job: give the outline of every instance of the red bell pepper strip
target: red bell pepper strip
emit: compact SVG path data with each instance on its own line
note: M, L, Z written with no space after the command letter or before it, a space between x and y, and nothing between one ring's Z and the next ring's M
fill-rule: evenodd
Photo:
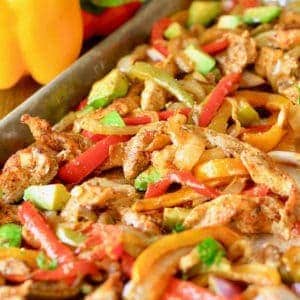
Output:
M24 202L19 206L18 215L21 222L37 241L40 243L41 247L46 253L49 258L57 260L59 263L63 263L73 261L75 257L71 249L59 241L55 234L46 222L42 216L32 203L28 202Z
M135 259L130 255L128 253L124 252L122 255L121 260L121 268L124 274L129 278L131 278L132 274L132 270Z
M206 52L208 54L213 55L218 53L226 49L229 45L229 41L226 39L222 39L206 44L201 47L202 51Z
M268 187L262 184L263 185L257 185L254 187L244 191L243 194L248 196L257 197L262 197L266 196L269 192L270 191Z
M82 10L83 25L84 31L84 40L88 39L94 36L104 36L108 35L119 27L124 23L130 19L141 6L141 2L137 1L138 2L133 2L122 5L117 7L113 7L105 9L102 13L96 15Z
M187 281L179 280L175 278L172 278L169 283L166 289L162 298L162 300L225 300L225 298L221 296L217 296L212 294L209 290L199 286L191 282Z
M93 263L85 260L81 260L77 259L77 260L60 265L54 270L38 270L34 272L31 277L33 280L44 281L58 281L63 280L74 279L77 277L83 277L87 275L97 275L98 271L96 265Z
M169 186L173 183L178 183L190 187L200 194L206 196L210 198L214 198L220 195L218 191L213 188L209 187L202 183L197 180L190 172L173 170L167 174L165 178L153 184L149 184L144 198L148 198L162 195L166 192Z
M241 78L241 73L234 73L225 76L219 81L217 85L213 90L208 97L208 99L204 105L200 114L198 124L199 122L199 126L204 127L208 126L211 121L224 101L226 96L235 90L236 86L239 82Z
M91 173L98 167L108 158L109 154L109 150L110 146L118 143L127 141L130 138L127 136L108 136L102 140L101 140L92 146L76 158L61 167L58 173L59 178L65 182L70 183L76 183L80 182L87 176Z
M261 1L259 0L239 0L240 5L244 8L248 8L260 6L261 5Z
M83 130L81 133L81 134L89 139L93 142L97 142L104 139L106 136L107 135L95 134L94 134L86 130Z
M85 108L87 104L88 100L89 99L83 99L76 108L76 111L79 111Z
M256 125L248 127L243 129L243 132L248 132L246 133L255 132L253 133L258 132L264 132L269 130L269 129L273 126L269 124L265 124L263 125Z
M165 56L168 56L168 52L167 43L164 38L164 32L169 26L172 22L171 19L167 18L163 18L158 21L153 25L151 35L151 43L155 49Z

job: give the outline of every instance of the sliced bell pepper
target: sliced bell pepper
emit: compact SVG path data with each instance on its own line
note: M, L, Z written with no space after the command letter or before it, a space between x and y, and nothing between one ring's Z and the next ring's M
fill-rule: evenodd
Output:
M225 50L229 45L229 41L226 39L220 39L207 44L201 46L202 51L206 52L207 54L214 55L220 52Z
M77 183L81 181L103 163L107 158L109 154L109 147L112 145L127 141L130 138L127 136L108 136L95 144L83 153L73 160L61 167L58 174L59 178L65 182L72 183Z
M256 185L254 187L244 191L243 194L248 196L259 197L265 197L270 191L270 190L267 186L263 185Z
M198 120L199 126L204 127L208 126L214 116L224 101L226 96L235 90L236 86L239 82L241 78L241 73L234 73L225 76L219 81L217 85L210 94L204 104Z
M242 135L242 140L263 151L266 152L270 151L277 146L283 137L283 136L288 132L276 124L274 124L268 131L262 132L247 132Z
M76 108L76 111L79 111L83 109L87 106L88 99L86 98L82 100Z
M178 82L170 74L165 71L147 63L143 62L137 62L130 68L130 74L133 76L138 78L142 80L148 79L152 79L159 85L167 90L173 95L181 102L185 104L189 107L193 107L194 101L193 96L182 88Z
M164 39L164 33L167 28L171 25L172 21L171 19L167 18L163 18L158 21L153 25L151 33L151 43L155 49L165 56L168 56L169 51L168 50L167 43Z
M49 258L56 259L59 263L63 263L73 261L75 258L72 250L60 242L45 220L35 207L29 202L23 202L19 207L18 214L20 221L33 236L36 240L40 242L41 248L45 251Z
M238 1L242 7L247 8L256 7L261 5L261 1L259 0L240 0Z
M111 111L104 115L102 119L101 117L100 123L104 125L110 126L125 127L125 125L124 121L120 115L117 111Z
M226 247L228 247L236 241L240 239L240 236L229 228L221 226L215 226L217 227L212 227L193 229L174 234L170 234L163 237L157 241L153 243L142 252L138 257L135 262L133 267L132 278L134 282L138 282L147 276L149 271L152 267L160 258L169 254L178 249L183 248L190 247L194 246L208 237L211 237L220 242Z
M167 207L173 207L185 204L186 202L194 200L199 199L199 193L198 193L192 189L185 187L177 191L172 193L166 193L156 197L150 197L138 200L133 204L132 209L136 211L148 211L156 209L159 209Z
M93 14L83 10L82 11L83 26L84 38L85 40L90 38L93 36L104 36L109 34L115 30L120 26L131 18L141 6L141 2L139 1L128 3L118 7L114 7L108 8L99 14Z
M77 260L71 262L67 262L59 266L54 270L38 270L34 272L31 277L33 280L42 281L57 281L70 279L74 279L77 277L83 277L87 275L98 275L98 270L95 264L91 262L85 260L81 260L77 259Z
M134 185L137 190L142 191L146 191L148 185L152 183L154 183L160 180L161 176L159 172L153 167L151 166L146 170L141 173L135 178Z
M129 278L131 278L132 274L132 270L135 259L130 255L128 253L124 252L122 255L121 260L121 267L124 274Z
M166 175L166 177L156 183L148 185L147 191L145 195L146 198L151 196L152 197L159 196L165 193L170 185L173 183L178 183L189 187L193 189L200 194L206 196L210 198L214 198L218 196L219 192L212 188L207 186L196 179L190 172L173 170Z
M236 176L244 176L249 174L247 170L239 159L233 158L222 158L218 159L213 159L206 162L197 164L194 168L193 172L196 178L200 181L206 181L214 179L219 179L231 177Z
M88 138L93 142L97 142L104 139L107 136L105 135L99 134L95 134L86 130L84 130L80 133L84 136Z
M198 299L205 300L224 300L224 297L215 295L212 293L207 289L199 286L191 282L187 281L180 280L173 277L170 281L166 289L162 298L162 300L173 300L178 299L190 300L194 300Z
M24 248L18 248L12 247L8 248L4 247L0 247L0 260L10 258L14 258L22 261L26 264L31 268L36 268L37 266L36 260L39 253L39 251L26 249Z

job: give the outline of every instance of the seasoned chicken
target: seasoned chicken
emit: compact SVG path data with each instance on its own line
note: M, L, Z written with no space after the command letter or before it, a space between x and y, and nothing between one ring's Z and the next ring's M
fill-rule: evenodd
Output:
M165 127L165 122L158 122L143 127L127 144L125 150L124 163L123 167L124 175L126 179L131 179L135 178L138 174L146 169L150 162L150 151L158 150L169 144L169 140L168 136L164 133ZM151 147L158 138L161 143L156 143L156 150Z
M242 142L237 139L227 135L215 132L215 131L202 128L201 131L207 139L212 145L220 147L224 152L241 159L244 165L247 169L253 181L259 184L263 184L270 188L275 193L283 197L289 197L289 201L285 202L289 212L292 212L295 204L293 198L296 189L296 185L293 179L286 173L279 168L277 166L265 153L250 145Z
M14 258L9 258L5 259L1 259L0 262L0 274L4 275L5 276L14 275L27 276L30 274L30 270L25 263L20 260L18 260Z
M25 300L27 295L28 295L30 286L32 285L32 282L30 281L26 281L22 284L17 286L7 286L5 285L0 287L0 299L5 300Z
M240 34L231 32L225 33L225 37L229 40L230 44L228 48L216 57L222 69L225 74L237 73L241 73L245 67L249 64L254 63L257 54L255 42L253 38L251 38L248 31L245 31Z
M158 85L152 80L146 80L144 84L145 84L145 87L141 95L141 106L142 110L157 111L158 111L164 108L166 102L167 96L166 90L161 87Z
M28 186L38 184L47 184L54 178L58 170L58 162L56 152L44 145L38 143L17 152L9 158L4 166L2 173L0 176L0 192L1 190L0 199L6 203L12 203L18 201L22 196L24 191Z
M90 147L91 145L90 141L86 138L81 135L76 133L66 132L57 132L53 131L49 123L46 121L37 117L32 117L29 115L23 115L21 119L23 123L28 125L36 141L40 143L57 152L57 156L60 162L63 162L71 160L76 157Z

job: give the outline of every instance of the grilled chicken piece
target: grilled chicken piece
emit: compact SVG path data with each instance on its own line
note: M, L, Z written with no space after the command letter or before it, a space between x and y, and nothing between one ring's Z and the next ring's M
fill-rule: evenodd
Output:
M111 145L109 148L109 155L106 161L105 162L98 170L102 171L107 170L118 167L122 167L123 165L125 150L125 143L118 143L120 144Z
M24 283L18 286L1 286L0 289L0 299L5 300L25 300L27 295L28 295L30 287L32 283L31 281L25 281Z
M157 122L144 126L127 144L125 148L125 152L123 169L125 178L127 179L131 179L135 178L138 174L146 169L150 162L150 156L152 151L156 150L161 149L165 146L170 143L169 137L164 133L165 127L165 122Z
M18 210L18 206L16 205L5 204L1 204L0 207L0 225L6 224L9 223L13 223L18 224L19 222L18 213L17 215Z
M229 47L223 52L216 56L216 58L225 74L237 73L241 73L245 67L249 64L254 63L257 54L256 47L254 39L250 37L249 31L245 31L241 34L230 32L224 35L230 43Z
M8 258L6 259L1 259L0 262L0 273L5 276L10 275L14 275L27 276L30 274L30 270L23 261L15 259L16 258Z
M58 163L55 151L44 145L38 143L17 152L9 158L4 166L2 173L0 176L0 189L1 193L0 198L4 203L12 203L18 201L22 196L24 191L28 186L38 184L47 184L54 178L58 170Z
M258 233L274 233L284 236L288 236L292 224L281 218L284 213L284 206L280 201L270 197L252 197L237 195L223 195L213 200L202 204L201 204L194 208L184 221L184 225L186 228L195 227L205 227L209 226L230 224L238 229L240 232L249 234Z
M264 184L275 193L283 197L289 197L289 199L286 203L286 209L292 214L295 203L296 184L293 179L276 165L268 155L254 147L246 143L244 143L235 138L228 135L222 134L212 130L202 128L200 129L209 142L213 145L221 148L224 152L237 158L240 158L248 171L253 181L258 184Z
M136 212L130 208L124 208L120 210L121 220L125 225L132 226L135 228L139 229L144 232L155 234L159 234L160 233L160 229L151 216Z
M141 95L141 106L142 110L157 111L158 111L164 108L166 102L167 96L167 92L153 81L154 80L146 80L144 84L145 84L145 87Z
M28 125L30 129L35 140L40 143L57 152L58 152L57 156L60 162L65 162L71 160L76 157L90 147L91 143L88 139L81 135L76 133L66 132L57 132L53 131L49 123L46 121L37 117L32 117L29 115L23 115L21 120L24 124Z
M115 273L111 275L110 275L108 279L98 288L92 293L84 298L86 299L84 300L116 300L120 299L120 296L122 291L123 285L121 279L121 277L119 273Z

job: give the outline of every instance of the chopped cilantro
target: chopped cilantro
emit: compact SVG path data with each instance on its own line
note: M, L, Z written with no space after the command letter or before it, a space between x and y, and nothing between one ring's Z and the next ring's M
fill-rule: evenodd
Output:
M199 256L203 264L207 266L211 266L211 265L219 263L221 259L225 256L225 252L222 246L214 239L210 237L208 237L198 244L197 248Z
M39 268L45 270L52 270L57 268L57 261L54 259L53 258L50 262L47 258L46 255L42 252L40 252L37 257L36 260L36 262Z

